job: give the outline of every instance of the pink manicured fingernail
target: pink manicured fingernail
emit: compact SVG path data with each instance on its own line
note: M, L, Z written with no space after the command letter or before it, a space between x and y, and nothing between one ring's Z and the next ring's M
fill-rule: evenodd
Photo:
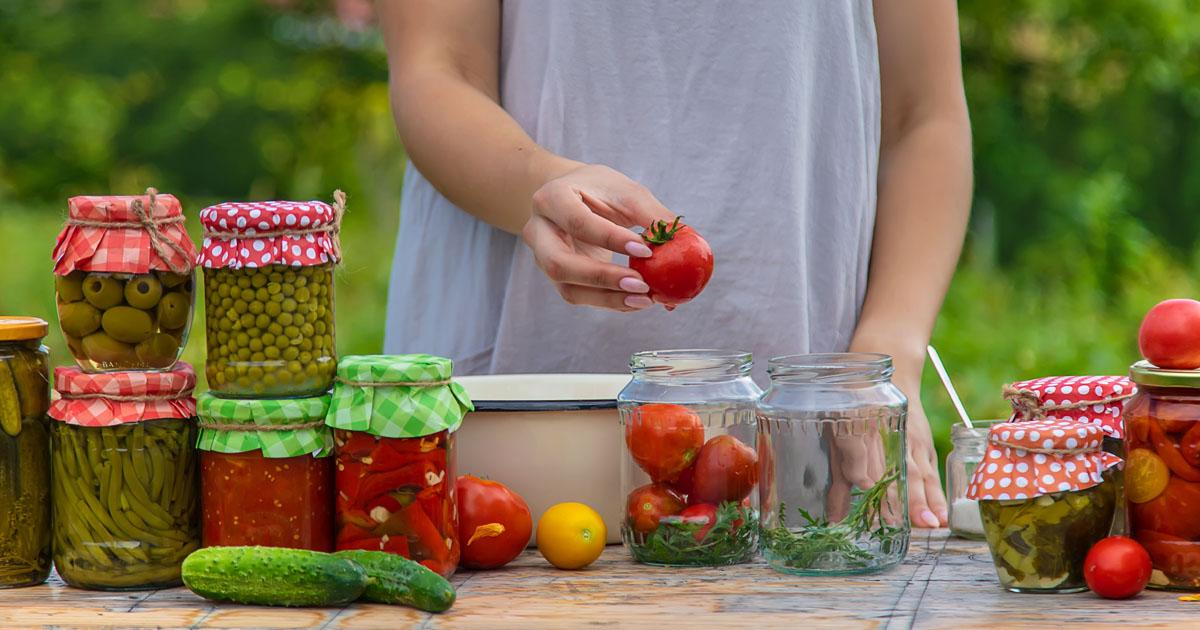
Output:
M619 286L623 291L642 294L649 292L649 286L641 280L631 277L625 277L619 281Z
M646 258L652 255L651 249L643 243L635 241L631 241L626 244L625 250L630 256Z
M944 508L938 509L939 522L948 522L948 511Z
M927 527L934 528L939 527L939 522L936 516L932 512L928 510L924 510L921 514L921 519Z
M627 307L638 309L643 309L653 305L653 301L648 297L641 295L632 295L625 298L624 302Z

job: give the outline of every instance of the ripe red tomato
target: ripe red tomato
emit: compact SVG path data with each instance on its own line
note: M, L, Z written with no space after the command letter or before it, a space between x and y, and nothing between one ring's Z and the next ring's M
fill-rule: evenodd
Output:
M687 523L695 523L704 525L693 533L694 537L697 542L702 542L712 528L715 524L717 519L717 508L714 504L708 503L702 503L687 507L678 515Z
M639 272L650 288L649 296L670 310L696 297L705 287L712 275L714 262L712 250L706 241L691 227L681 224L678 217L670 225L665 221L659 221L649 227L643 237L653 254L647 258L630 258L630 267Z
M626 426L626 444L633 459L655 482L674 480L692 464L704 443L704 428L699 416L686 407L678 405L653 403L639 406Z
M1167 483L1166 489L1153 499L1143 503L1130 503L1129 508L1134 531L1148 530L1188 540L1200 539L1200 521L1193 516L1200 512L1200 483L1192 483L1172 475Z
M691 494L694 482L694 465L689 467L680 472L676 479L668 482L669 487L680 496L685 498Z
M711 439L704 445L696 459L694 475L693 490L688 499L693 504L708 502L718 504L724 501L740 501L748 496L758 480L758 460L755 451L733 436L721 435Z
M516 558L528 546L532 533L532 517L526 502L515 492L498 482L478 478L471 475L458 476L456 490L459 521L459 539L462 544L461 564L468 569L491 569L501 567Z
M1142 355L1154 365L1165 369L1200 369L1200 302L1188 299L1171 299L1159 303L1147 313L1139 329L1138 342Z
M666 517L680 514L685 508L683 501L668 488L660 484L649 484L640 487L631 492L627 500L627 520L634 530L643 534L649 534L658 528L660 520Z
M1126 599L1138 594L1144 589L1151 576L1152 566L1150 555L1139 543L1125 536L1111 536L1096 543L1089 551L1085 559L1084 576L1089 588L1099 596L1110 599Z

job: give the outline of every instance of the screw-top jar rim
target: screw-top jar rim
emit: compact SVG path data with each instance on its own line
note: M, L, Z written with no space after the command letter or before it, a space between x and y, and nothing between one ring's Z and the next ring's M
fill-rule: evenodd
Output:
M711 349L679 349L669 350L642 351L632 354L629 365L634 378L661 379L685 382L720 381L748 377L753 365L752 354L748 352Z
M806 385L819 385L882 382L890 380L894 370L892 357L886 354L850 352L846 353L820 353L788 355L770 358L768 364L768 374L773 382Z

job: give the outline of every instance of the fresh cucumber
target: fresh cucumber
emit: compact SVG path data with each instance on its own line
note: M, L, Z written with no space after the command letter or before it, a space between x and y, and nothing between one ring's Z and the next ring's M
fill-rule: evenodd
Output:
M431 612L443 612L452 606L456 598L455 589L448 581L435 572L416 562L391 553L363 550L336 551L335 556L351 560L365 569L368 579L363 598L370 601L388 604L400 604Z
M356 600L367 587L368 579L363 568L351 560L320 552L305 550L263 547L209 547L188 555L182 566L182 580L189 589L207 599L248 604L286 606L341 606Z

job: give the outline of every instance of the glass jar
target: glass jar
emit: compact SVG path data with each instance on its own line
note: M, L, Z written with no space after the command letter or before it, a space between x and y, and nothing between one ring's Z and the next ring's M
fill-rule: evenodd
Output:
M54 385L61 397L50 406L53 423L51 446L53 466L52 483L54 562L59 575L70 586L99 590L139 590L180 585L180 568L185 557L199 546L196 460L195 455L195 404L190 395L196 376L189 365L181 362L169 373L132 372L87 375L76 368L57 368Z
M0 589L41 584L49 574L51 561L49 431L45 415L49 406L48 351L41 343L48 330L48 324L41 319L5 317L0 319L0 457Z
M621 467L622 491L627 497L626 514L621 526L622 539L636 561L660 566L717 566L741 563L752 559L758 539L757 520L759 467L756 446L754 405L761 391L750 377L752 358L749 353L714 350L665 350L634 353L630 362L632 379L617 396L625 447Z
M965 497L969 482L986 449L988 431L991 426L1005 420L973 420L973 428L959 422L951 426L951 436L952 448L946 459L946 495L948 506L949 529L951 534L961 538L975 540L985 540L978 502Z
M772 383L758 405L760 451L764 482L760 489L762 505L762 552L769 565L777 571L797 575L847 575L883 571L903 561L911 534L907 508L905 430L907 399L892 382L892 358L881 354L842 353L797 355L771 359L768 370Z
M203 546L262 546L295 548L329 552L334 549L334 466L332 437L324 422L329 405L329 396L299 399L230 400L207 393L198 396L202 529Z
M1150 554L1154 567L1150 583L1151 588L1192 591L1200 591L1200 371L1158 369L1144 360L1131 366L1130 374L1139 391L1125 406L1127 452L1125 490L1130 536L1143 545Z

